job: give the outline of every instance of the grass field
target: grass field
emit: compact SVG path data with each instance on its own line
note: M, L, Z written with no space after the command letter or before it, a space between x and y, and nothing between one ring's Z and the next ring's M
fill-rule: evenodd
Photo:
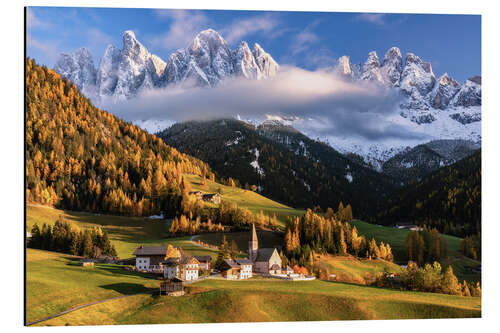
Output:
M204 280L187 287L187 295L182 297L161 297L149 295L137 295L87 307L36 325L82 325L117 324L238 322L261 321L286 321L380 319L481 317L481 298L476 298L414 292L407 292L349 284L318 281L293 282L265 279L243 281ZM72 257L28 249L28 321L44 317L78 305L101 299L147 291L157 286L159 282L111 265L98 265L94 268L84 268L72 264ZM62 277L54 280L54 276Z
M409 230L407 229L399 229L372 224L357 220L355 220L350 223L357 228L360 234L364 235L367 239L374 238L379 242L382 241L390 244L397 263L398 262L405 263L406 257L406 249L405 240ZM473 273L469 273L465 270L465 266L476 267L480 265L480 262L466 257L459 253L459 246L460 238L448 235L440 234L447 242L449 259L442 262L444 266L451 264L455 274L459 279L461 281L465 279L469 281L480 281L481 277L481 274Z
M352 256L342 256L320 255L315 264L322 269L327 269L330 274L336 274L337 278L337 281L350 282L360 284L365 284L375 278L378 273L382 273L386 270L390 272L397 273L401 272L402 270L401 266L387 261L378 259L376 260L361 260Z
M255 192L239 188L222 185L207 179L205 185L202 185L202 181L201 177L196 175L184 174L183 176L190 184L193 190L199 190L208 193L214 193L220 190L223 200L236 203L239 207L248 209L255 214L257 214L262 210L265 215L271 216L275 214L280 225L284 226L288 216L301 216L306 212L303 210L295 209L267 198Z
M117 251L120 258L129 258L133 257L133 251L140 245L164 245L171 244L177 246L181 246L184 251L193 255L207 255L216 256L216 252L212 250L197 246L190 242L190 237L166 238L167 230L169 226L169 222L154 219L105 215L98 215L86 213L54 209L47 207L27 205L27 223L29 231L34 223L38 223L40 227L43 223L54 224L59 216L81 228L88 228L100 226L109 233L110 239Z

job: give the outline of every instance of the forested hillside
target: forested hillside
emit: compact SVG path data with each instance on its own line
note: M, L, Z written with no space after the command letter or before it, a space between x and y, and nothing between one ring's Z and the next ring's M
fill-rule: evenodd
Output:
M121 120L109 113L94 107L88 99L82 95L77 87L50 69L37 65L34 60L28 59L26 65L26 187L28 201L68 209L128 215L146 216L164 211L173 216L179 212L183 188L182 173L191 173L213 178L213 174L207 164L166 145L162 140L129 123Z
M386 202L384 207L373 220L386 225L399 222L410 222L437 228L441 232L458 236L477 235L481 230L481 150L472 155L448 167L440 169L426 177L418 183L404 188Z
M208 121L194 121L178 123L158 134L168 144L183 152L197 157L208 163L218 176L225 179L229 178L247 188L253 188L261 194L294 207L313 208L319 205L324 210L328 207L337 207L341 201L351 203L356 217L368 217L394 188L394 183L390 178L355 163L325 144L314 141L299 132L287 133L291 141L281 141L272 136L271 129L256 128L250 124L233 119L220 119Z

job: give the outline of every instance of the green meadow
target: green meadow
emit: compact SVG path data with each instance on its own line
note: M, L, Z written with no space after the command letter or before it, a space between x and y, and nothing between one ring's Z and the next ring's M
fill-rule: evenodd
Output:
M66 220L72 223L79 228L85 228L100 227L108 233L111 241L114 245L120 258L131 258L135 249L141 245L165 245L170 244L182 247L183 250L193 255L207 255L216 256L216 252L212 250L195 245L190 241L190 237L166 238L170 225L170 221L144 218L94 214L79 212L60 210L47 207L27 205L27 224L29 231L36 222L40 227L43 223L52 224L61 216Z
M390 244L395 258L395 262L405 263L406 257L406 249L405 240L409 230L407 229L400 229L372 224L358 220L354 220L350 223L357 228L360 234L364 235L367 239L374 238L379 242L382 241ZM481 281L481 274L468 272L466 267L477 267L481 265L480 261L477 261L463 256L459 251L459 246L460 238L448 235L440 234L447 241L448 249L448 259L442 262L443 266L452 265L455 274L460 281L464 280L471 281Z
M222 195L222 200L235 203L240 207L249 209L252 213L257 214L261 211L266 215L271 216L275 214L280 225L284 227L288 216L302 216L305 212L305 210L291 208L285 205L272 200L252 191L220 184L209 180L205 180L205 185L202 184L202 178L196 175L184 174L183 177L190 183L192 190L198 190L207 193L214 193L218 192Z
M407 292L335 282L315 281L292 282L269 279L253 279L245 281L229 281L209 279L187 286L185 297L162 297L149 294L136 295L89 306L37 324L37 326L54 325L137 324L282 321L386 319L481 317L481 298L465 297L417 292ZM27 305L28 321L39 319L88 302L150 291L158 287L159 281L147 277L139 273L129 272L118 266L102 264L90 269L75 265L75 259L65 255L28 249L28 300Z

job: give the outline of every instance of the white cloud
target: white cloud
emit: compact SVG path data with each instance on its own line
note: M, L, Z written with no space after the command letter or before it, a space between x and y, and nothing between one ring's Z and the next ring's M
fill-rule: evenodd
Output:
M356 16L356 18L357 20L364 21L375 24L380 25L384 25L385 23L384 18L386 15L387 14L373 13L363 13Z
M50 64L55 62L57 58L58 54L58 47L52 43L50 42L44 41L40 41L32 36L32 35L28 33L26 38L27 38L26 44L28 49L33 48L37 50L42 52L46 60ZM35 59L39 61L41 60L39 59Z
M317 34L312 31L314 27L320 23L320 20L315 20L304 28L301 32L297 33L293 39L290 50L292 55L294 56L307 50L317 42L321 39Z
M191 42L198 32L208 27L209 19L200 12L191 10L155 10L155 12L159 18L166 18L170 20L170 25L168 31L160 35L150 38L150 43L155 47L167 50L182 48L186 47Z
M132 100L115 104L105 103L100 105L122 118L132 121L150 120L175 122L196 119L205 119L240 116L244 118L261 117L268 115L280 115L293 117L317 119L322 126L317 130L325 135L351 135L376 140L391 138L413 138L418 135L389 120L395 113L396 98L390 91L370 83L352 83L324 70L309 71L293 67L282 66L277 76L264 80L248 80L244 78L229 79L215 88L198 88L184 89L180 87L173 87L148 92Z
M39 29L37 28L45 29L51 27L51 24L42 20L38 17L37 17L33 8L28 7L26 10L26 19L27 29L31 30L32 29Z
M230 25L226 27L222 28L220 32L227 42L231 44L236 43L240 41L246 36L250 35L254 33L264 33L268 34L271 33L275 37L274 31L278 27L279 23L273 16L267 14L265 15L252 17L245 19L240 19L234 22Z

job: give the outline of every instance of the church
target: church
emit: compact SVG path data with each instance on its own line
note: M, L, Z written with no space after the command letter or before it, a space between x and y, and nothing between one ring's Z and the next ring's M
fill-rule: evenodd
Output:
M250 233L248 254L249 252L249 259L253 264L253 270L255 273L276 275L274 274L281 274L282 268L282 261L276 248L259 248L257 236L254 223L252 225L252 229Z

